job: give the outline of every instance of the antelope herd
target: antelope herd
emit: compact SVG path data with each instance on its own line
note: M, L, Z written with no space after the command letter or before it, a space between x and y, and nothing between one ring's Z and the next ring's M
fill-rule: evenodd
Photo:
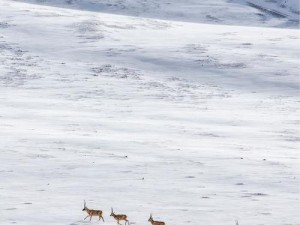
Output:
M90 222L93 216L98 217L99 217L99 221L102 219L104 223L103 212L100 210L96 210L87 208L86 203L84 200L84 207L82 211L86 211L88 215L84 218L84 220L89 217L90 217ZM125 225L127 224L130 225L127 215L123 214L115 214L113 210L113 208L111 208L111 212L110 216L111 216L117 221L118 225L120 225L120 221L125 221ZM152 216L152 214L150 214L150 218L147 220L153 225L165 225L165 222L157 221L154 220ZM236 219L236 225L239 225L238 221Z
M84 218L84 220L89 217L91 222L92 217L99 217L99 221L102 219L104 223L103 212L100 210L89 209L86 205L86 203L84 200L84 207L82 211L86 211L88 215ZM130 225L129 221L127 217L127 215L123 214L115 214L112 207L110 216L111 216L117 221L118 225L120 225L120 221L125 221L125 225L127 224ZM165 225L165 223L163 222L158 221L154 221L152 217L152 214L150 214L150 217L148 221L153 225Z

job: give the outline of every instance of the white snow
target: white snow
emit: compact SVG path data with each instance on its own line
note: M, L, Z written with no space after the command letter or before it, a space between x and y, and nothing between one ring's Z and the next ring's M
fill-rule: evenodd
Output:
M252 26L295 27L299 26L299 6L298 0L212 0L184 0L186 1L178 0L142 0L138 1L134 0L14 0L17 1L35 3L43 5L59 6L60 7L77 9L125 15L180 21L214 24L241 25ZM248 2L253 2L258 5L267 8L271 8L288 16L288 18L277 18L255 8L249 7ZM298 21L297 23L289 21L290 19Z
M219 0L215 9L211 1L204 1L197 9L208 7L212 16L223 20L210 21L205 17L194 15L192 0L185 5L186 20L172 12L170 18L147 7L152 1L145 1L147 12L134 15L133 11L117 11L121 4L113 9L93 10L63 3L44 1L40 3L2 0L0 6L0 204L1 213L0 224L43 225L59 225L102 224L94 217L91 223L82 219L87 215L82 211L84 198L88 207L104 210L105 224L117 224L109 215L112 206L117 213L125 213L133 225L151 224L147 221L151 212L155 219L165 221L167 225L234 225L237 219L240 225L299 225L299 78L300 34L298 28L282 28L287 20L265 15L269 19L262 22L260 17L252 16L258 11L246 5ZM174 10L184 6L170 3ZM239 19L243 14L247 20ZM136 2L137 12L141 9Z

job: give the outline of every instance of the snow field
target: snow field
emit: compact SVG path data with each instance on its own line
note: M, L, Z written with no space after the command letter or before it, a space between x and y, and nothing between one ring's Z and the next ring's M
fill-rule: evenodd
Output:
M173 225L192 224L213 224L232 225L237 218L241 225L268 224L276 225L299 224L299 152L299 30L291 29L248 27L189 23L117 15L30 4L3 0L0 4L0 124L1 147L0 152L0 208L3 213L0 219L0 224L44 225L63 224L99 224L94 217L92 223L82 221L86 214L82 210L84 198L88 207L103 210L106 224L116 224L109 216L111 206L118 213L126 213L133 224L147 224L150 212L157 219Z

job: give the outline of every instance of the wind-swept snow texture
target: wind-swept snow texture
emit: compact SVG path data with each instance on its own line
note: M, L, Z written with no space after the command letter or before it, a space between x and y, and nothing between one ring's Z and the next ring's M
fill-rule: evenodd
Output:
M146 224L151 212L155 219L165 221L167 225L234 225L237 219L240 225L299 225L299 50L300 33L284 18L277 18L244 4L222 1L205 1L196 8L207 14L196 14L191 0L179 6L191 10L191 14L176 14L172 9L178 9L179 1L170 2L170 19L167 14L154 18L167 8L160 7L156 12L156 1L137 1L137 5L145 2L145 12L135 15L122 12L122 2L114 8L115 14L106 13L106 7L102 11L90 10L74 6L85 1L69 1L70 4L53 4L49 1L32 2L0 0L0 140L0 225L64 225L103 224L94 218L91 223L82 219L87 215L82 211L84 198L88 207L104 211L105 225L117 224L109 215L112 206L116 213L126 213L131 224L141 225ZM285 23L290 29L281 28Z
M263 0L247 0L248 4L262 10L270 13L276 16L277 16L290 19L288 20L290 21L294 21L299 26L300 15L299 8L299 0L277 0L279 1L272 0L274 1L267 0L261 1Z
M250 26L298 27L299 25L299 0L213 0L170 0L97 0L16 0L16 1L36 3L43 5L49 5L68 8L79 9L125 15L180 21L214 24L243 25ZM272 8L284 14L285 16L277 18L265 12L264 8ZM257 8L252 8L248 6L249 2L254 3L263 8L262 10L258 10Z

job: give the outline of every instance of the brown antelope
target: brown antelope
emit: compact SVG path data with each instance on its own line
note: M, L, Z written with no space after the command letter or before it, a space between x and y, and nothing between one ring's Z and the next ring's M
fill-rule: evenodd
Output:
M152 215L151 213L150 216L150 217L148 221L153 225L165 225L165 222L155 221L153 220Z
M116 215L113 211L113 207L111 210L111 215L109 215L115 218L113 219L117 220L118 225L119 224L121 224L118 222L124 220L125 221L125 225L126 225L127 222L128 224L129 225L130 224L127 218L127 215L122 214Z
M84 200L84 207L82 211L86 211L88 215L84 218L84 220L89 217L90 217L90 222L93 216L98 216L99 218L99 222L101 218L102 219L104 223L104 219L102 215L104 213L100 210L96 210L90 209L86 207L86 203Z

